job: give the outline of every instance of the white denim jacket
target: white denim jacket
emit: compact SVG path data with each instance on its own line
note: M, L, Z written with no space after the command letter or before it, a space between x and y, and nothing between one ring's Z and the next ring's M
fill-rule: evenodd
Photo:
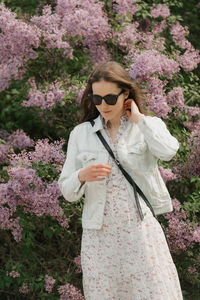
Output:
M157 163L158 159L165 161L171 160L179 148L179 144L176 138L171 135L164 122L159 117L145 116L137 123L132 123L128 120L129 124L125 130L123 136L118 140L117 150L118 158L124 169L126 170L143 192L152 206L156 215L173 211L172 202L168 190L159 172ZM78 174L81 169L93 164L108 163L109 154L102 143L96 133L99 129L109 145L109 138L104 129L101 114L96 119L94 119L95 123L93 127L88 121L80 124L74 127L70 134L67 151L67 157L58 181L59 187L65 199L70 202L77 201L85 194L82 216L82 227L89 229L101 229L103 222L103 217L106 198L106 179L101 181L85 182L82 186L78 178ZM128 191L134 191L129 182L125 179ZM143 203L140 202L143 210ZM142 201L141 196L138 201Z

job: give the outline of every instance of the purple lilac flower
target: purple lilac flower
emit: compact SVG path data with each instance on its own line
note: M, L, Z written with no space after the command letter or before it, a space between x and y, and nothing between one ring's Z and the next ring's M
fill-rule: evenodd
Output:
M61 296L60 295L60 300L84 300L84 298L80 291L74 286L72 284L66 283L68 284L62 285L58 288L58 291Z
M175 60L171 59L169 59L166 55L162 54L155 50L145 50L140 54L136 57L135 61L136 62L129 67L129 72L131 76L134 80L143 81L145 81L149 79L153 74L164 75L170 78L172 73L176 73L179 72L179 68L178 64Z
M65 94L65 90L64 90L60 88L61 85L62 84L56 81L54 83L48 84L47 84L46 88L42 90L38 90L34 81L34 79L33 79L29 81L29 82L32 86L29 91L28 95L28 99L27 101L23 101L22 106L26 107L37 106L43 109L53 110L52 109L53 107L62 100Z
M47 274L45 276L45 290L49 293L51 293L54 286L54 284L56 280L52 277Z
M138 1L136 0L115 0L113 4L113 8L118 14L127 15L127 13L131 13L129 14L133 15L138 11L140 10L140 6L136 3Z
M14 132L8 137L7 142L14 147L19 149L21 150L25 148L34 146L34 141L28 136L25 133L22 129L19 129Z
M163 17L161 18L166 18L170 16L170 11L168 7L166 6L168 5L162 4L158 4L155 8L155 4L151 9L151 17L154 18Z
M179 87L174 87L173 90L170 91L167 96L167 100L168 104L173 105L171 106L176 106L183 107L184 105L184 99L183 92L183 88Z
M163 179L165 183L169 181L173 180L177 177L176 174L174 174L170 168L166 168L166 169L161 166L159 166L159 170Z
M25 73L24 64L27 60L32 59L36 59L38 56L34 49L38 48L40 44L40 40L41 34L39 28L26 23L16 18L16 14L9 9L2 3L0 6L0 57L1 64L0 73L0 91L1 91L9 87L12 78L16 80L17 79L22 79L23 74Z

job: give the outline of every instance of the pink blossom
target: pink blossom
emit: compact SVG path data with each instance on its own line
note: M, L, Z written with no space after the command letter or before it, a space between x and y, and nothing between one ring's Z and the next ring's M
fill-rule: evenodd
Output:
M28 294L29 290L28 285L27 283L23 283L22 286L19 287L19 292L23 294Z
M176 174L174 174L170 168L166 168L166 169L161 166L159 166L159 170L164 181L167 182L175 179L176 178Z
M38 55L37 54L34 49L38 48L40 44L40 38L41 34L39 29L35 26L30 25L16 18L16 14L9 9L2 3L0 6L0 56L1 63L0 70L0 91L1 91L9 87L12 78L16 80L17 79L22 79L22 77L25 72L25 62L31 59L36 59Z
M37 25L42 31L45 42L49 48L57 48L64 49L63 55L72 58L72 48L70 44L69 37L71 36L77 38L74 42L77 46L80 42L79 36L81 38L81 42L84 47L88 46L91 53L91 58L95 57L92 62L96 62L96 56L99 57L100 48L102 53L104 53L104 58L108 56L105 46L99 48L99 43L105 42L111 35L111 28L108 23L108 19L102 8L104 4L95 0L75 1L58 0L55 8L55 12L52 12L51 7L47 5L44 8L42 16L36 16L32 17L31 22ZM94 54L95 48L97 55Z
M129 12L132 16L133 15L138 11L140 10L140 6L136 4L137 0L115 0L113 4L113 8L118 14L127 15Z
M63 210L60 206L60 199L61 193L57 183L57 181L45 182L37 175L37 170L33 168L34 164L41 161L45 164L50 162L52 164L60 171L64 161L64 156L62 152L62 146L65 140L55 142L49 145L47 138L43 143L42 139L38 141L35 146L35 151L28 152L25 150L18 154L14 154L10 155L10 162L11 164L7 170L9 177L9 181L5 184L0 184L0 228L6 230L11 230L14 238L18 242L22 239L22 229L19 225L20 217L14 218L13 215L17 208L19 206L23 207L24 213L29 213L41 216L48 214L57 220L60 225L65 228L68 228L68 222Z
M33 79L28 82L30 83L32 87L30 88L27 101L23 101L22 106L26 107L37 106L43 109L53 110L52 109L53 107L62 100L65 94L65 90L60 88L62 84L57 81L53 83L45 85L47 86L41 90L38 90L35 83L34 79Z
M19 277L20 277L20 275L18 271L13 270L13 271L5 273L8 275L6 276L10 276L14 278Z
M78 268L76 269L76 273L81 273L82 272L81 261L81 256L80 255L74 258L74 262L75 262Z
M10 218L12 214L11 210L9 208L5 207L2 207L0 204L0 229L7 230L11 230L14 238L18 243L21 240L22 236L22 230L24 230L20 227L19 222L20 218L18 217L14 219L15 218Z
M194 130L200 128L200 120L196 120L198 121L189 121L183 122L183 124L188 130L192 132Z
M164 4L158 4L155 8L155 4L151 9L151 17L154 18L163 17L161 18L166 18L170 16L170 11L168 7Z
M189 33L188 27L187 26L183 27L178 21L176 24L171 25L170 30L170 32L173 38L174 42L180 46L181 48L186 49L190 49L192 47L191 43L187 40L185 38Z
M54 286L54 284L56 280L52 277L47 274L45 276L45 290L49 293L51 293Z
M95 46L90 48L90 58L89 60L93 63L94 67L107 60L111 60L111 56L107 50L105 46L95 45Z
M151 95L149 95L148 104L149 108L156 114L156 116L164 118L167 118L169 112L170 113L172 111L171 107L168 106L167 102L166 97L165 95L153 94Z
M123 31L118 31L113 33L113 38L116 38L117 43L120 49L129 51L133 46L134 43L137 42L139 35L137 32L137 28L139 24L140 23L135 22L131 24L125 24L124 28L123 26Z
M46 43L47 48L59 48L63 50L63 55L67 57L68 58L73 58L73 51L72 47L67 40L63 40L63 37L66 33L66 29L61 26L61 18L58 13L53 13L50 5L45 5L42 12L43 16L33 16L31 19L31 23L32 23L38 26L41 30L44 42Z
M194 241L200 244L200 227L199 227L193 231L193 237Z
M173 105L171 106L176 106L183 107L184 105L184 99L183 92L183 88L179 87L174 87L173 90L170 91L167 96L167 100L168 104Z
M34 146L34 141L28 136L25 133L22 129L19 129L14 132L8 137L7 142L14 147L20 149L20 150L25 148Z
M185 251L189 248L193 247L196 242L200 243L199 242L199 238L197 241L196 239L196 233L199 232L200 228L198 224L196 224L194 228L191 222L187 220L187 223L186 220L187 216L188 218L188 213L182 208L181 208L180 204L177 199L172 199L172 200L174 211L169 213L165 213L163 216L168 220L168 227L166 227L166 233L169 240L170 245L170 249L171 251L176 253L180 250Z
M59 141L53 141L55 142L49 144L49 140L48 139L44 139L42 140L37 140L35 147L35 151L29 152L29 154L28 155L31 160L31 161L36 162L43 161L41 162L46 163L50 162L56 164L58 167L58 165L62 165L65 158L64 154L61 152L63 144L65 143L64 139L62 139Z
M194 70L198 65L200 63L200 59L199 50L186 50L184 54L182 55L177 55L177 59L178 59L180 64L183 69L187 72Z
M60 300L84 300L84 298L80 291L74 286L71 284L67 283L67 284L59 286L58 291L61 296L60 295Z
M194 116L199 116L200 114L200 107L197 103L195 106L190 106L184 105L184 109L190 119ZM193 128L194 130L194 125Z
M162 20L161 22L155 22L154 25L152 32L154 34L160 34L167 26L166 20Z
M0 144L0 162L7 164L9 161L8 155L10 155L14 153L13 149L11 147L9 144Z
M135 58L135 63L130 66L129 68L131 77L139 81L144 81L148 80L151 76L155 74L164 75L171 78L171 74L179 72L179 67L177 62L172 59L169 59L166 55L162 54L155 50L145 50Z

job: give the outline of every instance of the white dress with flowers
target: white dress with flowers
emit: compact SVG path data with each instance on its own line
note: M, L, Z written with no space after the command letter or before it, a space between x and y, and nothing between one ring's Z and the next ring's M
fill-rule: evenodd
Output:
M160 224L153 216L149 208L146 206L146 214L143 221L141 222L134 198L134 192L131 196L125 187L125 178L111 157L110 155L108 163L112 169L112 173L104 180L107 180L107 198L105 206L103 226L100 230L88 229L83 229L81 245L81 262L83 277L83 284L84 296L86 300L183 300L178 274L167 244L164 233ZM128 115L123 115L120 120L120 126L116 137L113 143L104 121L103 125L110 139L110 146L117 158L117 144L120 137L123 133L128 123Z

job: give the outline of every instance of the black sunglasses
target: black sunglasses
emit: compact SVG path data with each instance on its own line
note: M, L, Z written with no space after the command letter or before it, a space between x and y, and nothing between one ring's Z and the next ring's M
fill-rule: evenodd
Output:
M122 89L120 93L118 95L112 94L108 94L102 97L102 96L94 94L90 94L88 95L89 99L91 99L95 105L99 105L101 104L103 99L104 99L107 104L110 105L115 105L119 96L124 92L124 89Z

